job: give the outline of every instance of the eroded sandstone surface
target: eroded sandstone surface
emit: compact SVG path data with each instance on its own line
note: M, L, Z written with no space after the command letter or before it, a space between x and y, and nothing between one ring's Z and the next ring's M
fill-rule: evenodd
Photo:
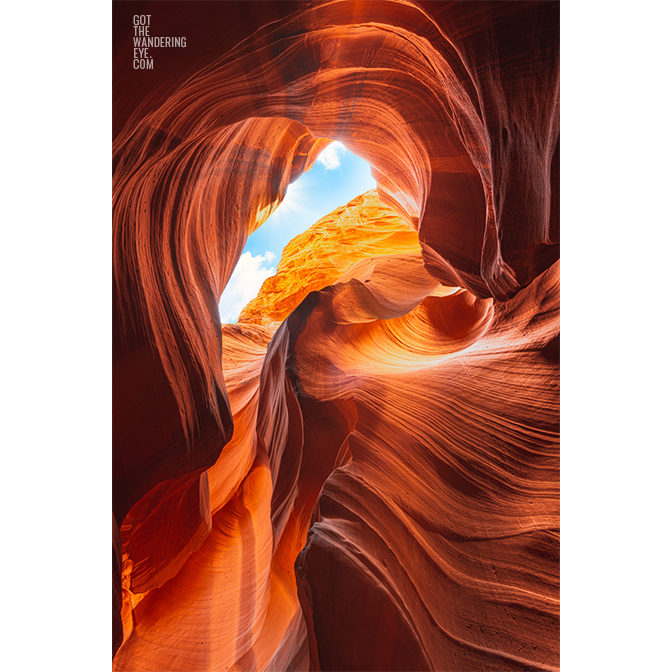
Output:
M118 3L114 7L113 349L113 669L118 670L498 670L559 669L559 4L554 2L334 2ZM219 325L218 300L249 236L280 203L290 182L298 178L332 140L338 140L370 163L379 187L328 215L287 245L277 269L235 325ZM152 13L154 35L186 35L188 48L161 52L153 73L132 71L132 15Z

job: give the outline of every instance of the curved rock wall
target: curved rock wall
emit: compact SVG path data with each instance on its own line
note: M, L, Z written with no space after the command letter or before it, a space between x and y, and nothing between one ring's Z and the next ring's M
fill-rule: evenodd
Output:
M559 451L558 3L425 2L336 0L310 3L123 3L114 7L113 495L113 645L115 670L304 669L345 670L556 669L559 661ZM379 187L324 219L289 245L278 271L236 325L219 326L218 301L248 237L281 202L288 184L309 168L330 140L338 140L370 162ZM172 58L164 77L130 72L131 16L151 12L159 23L152 34L187 34L189 47Z

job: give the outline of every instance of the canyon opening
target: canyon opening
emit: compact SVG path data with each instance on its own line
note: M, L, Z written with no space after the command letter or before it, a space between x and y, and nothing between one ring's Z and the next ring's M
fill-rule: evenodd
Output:
M250 301L256 297L264 282L275 275L276 267L281 258L285 247L289 244L304 250L303 254L310 254L310 245L305 245L296 238L312 227L312 238L324 234L327 227L314 226L317 222L364 192L377 187L370 173L370 166L352 153L340 142L333 142L318 155L310 170L288 185L284 199L264 223L249 236L237 265L233 272L219 301L221 323L237 322L241 312ZM297 273L301 273L302 265L292 264ZM286 258L283 265L288 263Z

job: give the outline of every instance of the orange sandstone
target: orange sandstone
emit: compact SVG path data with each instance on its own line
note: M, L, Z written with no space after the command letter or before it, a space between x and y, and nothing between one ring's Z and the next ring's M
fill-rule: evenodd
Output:
M132 15L146 11L146 3L114 3L113 288L113 664L114 670L547 670L559 667L559 2L438 2L403 0L335 0L327 2L158 3L154 35L185 35L189 47L172 51L161 73L132 71ZM280 264L281 272L246 310L246 323L221 328L217 304L248 237L280 203L289 183L305 171L330 140L339 140L370 163L379 189L316 225L322 236L293 242Z
M353 262L370 257L388 254L420 253L421 249L416 231L401 218L396 211L381 202L375 189L361 195L321 219L304 232L290 241L284 250L275 275L265 281L258 295L242 311L238 322L260 324L277 327L311 291L321 289L335 282Z

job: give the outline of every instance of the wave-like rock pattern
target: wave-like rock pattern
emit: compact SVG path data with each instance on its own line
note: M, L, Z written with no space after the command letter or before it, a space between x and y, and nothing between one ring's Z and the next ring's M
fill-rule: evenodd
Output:
M336 0L310 3L118 3L114 7L113 426L113 642L114 670L373 670L558 669L559 459L558 453L559 295L558 2L429 2ZM318 224L321 235L294 240L280 264L282 272L247 309L245 324L220 326L217 303L249 235L279 206L289 183L312 165L321 149L336 138L371 163L379 194L366 194ZM161 75L131 71L132 14L153 13L153 35L186 34L189 47L172 52Z
M403 318L333 325L334 305L344 294L363 292L361 283L324 290L297 340L292 366L303 394L325 400L348 398L355 404L358 422L346 440L353 460L327 479L319 501L319 514L297 563L302 599L311 630L312 656L325 670L496 669L545 669L557 667L559 524L557 359L552 347L558 335L558 274L555 266L506 305L475 299L462 291L444 298L429 297ZM421 323L435 338L420 341L406 323ZM349 342L366 343L363 350L340 347ZM374 351L386 366L372 364Z

